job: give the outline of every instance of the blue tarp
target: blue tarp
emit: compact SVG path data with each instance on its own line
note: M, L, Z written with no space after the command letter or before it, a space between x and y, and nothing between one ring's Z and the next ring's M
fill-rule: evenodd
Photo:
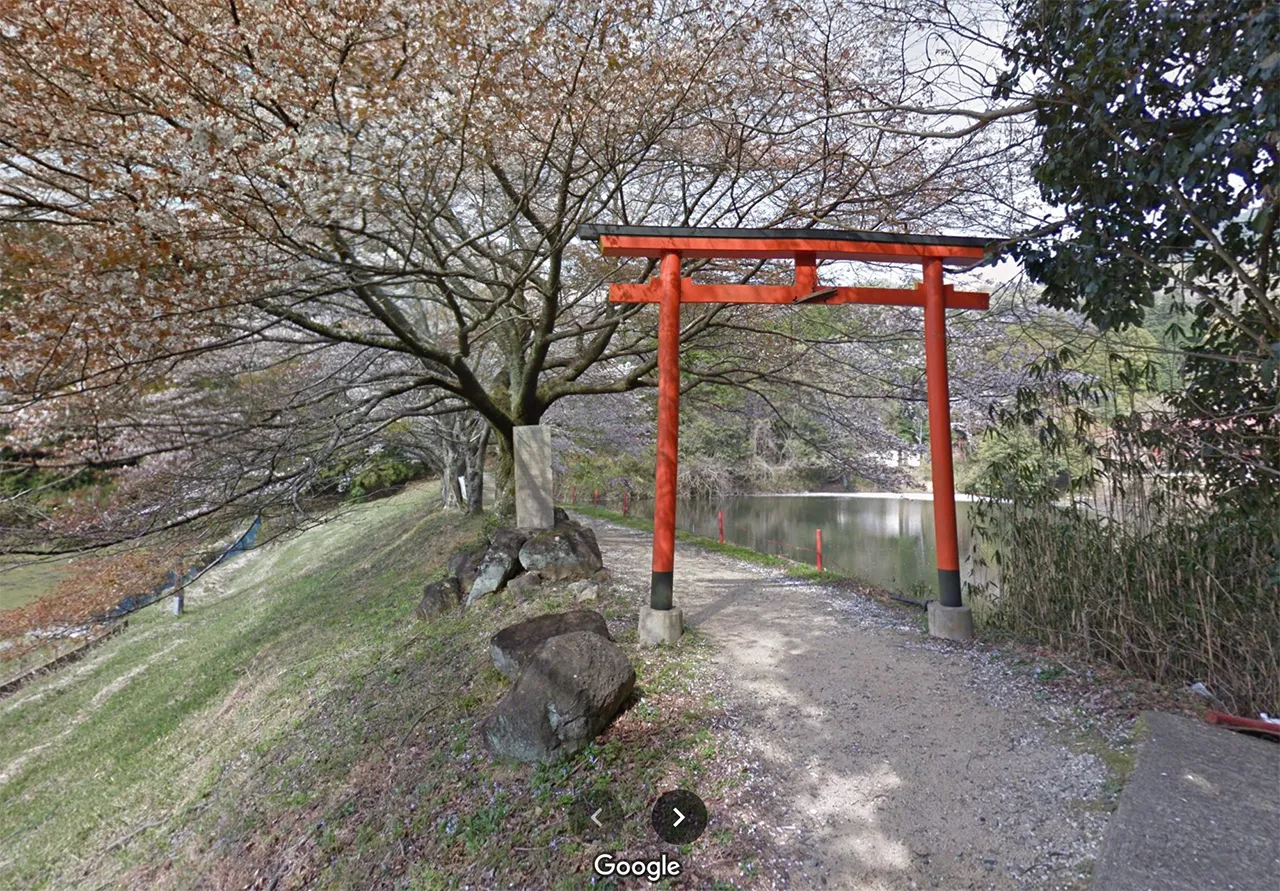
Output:
M209 562L190 567L180 575L172 570L167 575L165 581L147 594L135 595L124 598L106 612L94 617L93 622L119 618L144 607L168 595L181 583L185 584L203 572L233 556L252 548L255 543L261 527L261 520L259 516L231 547Z

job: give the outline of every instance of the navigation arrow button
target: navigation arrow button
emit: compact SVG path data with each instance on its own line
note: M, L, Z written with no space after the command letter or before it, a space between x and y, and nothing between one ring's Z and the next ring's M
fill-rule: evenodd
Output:
M663 794L656 802L651 814L651 824L658 835L669 844L682 845L691 843L701 836L708 823L708 814L705 803L694 793L687 790L675 790Z
M585 841L593 842L606 840L615 834L623 819L623 812L620 805L614 797L607 792L594 791L583 794L575 800L570 810L570 824L574 832Z

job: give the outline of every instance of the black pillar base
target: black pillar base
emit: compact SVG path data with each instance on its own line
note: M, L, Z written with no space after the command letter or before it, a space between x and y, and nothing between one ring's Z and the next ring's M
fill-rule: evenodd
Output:
M940 569L938 571L940 602L945 607L962 607L960 575L959 570Z
M652 574L650 607L655 610L670 610L673 605L673 571L662 572L654 571Z

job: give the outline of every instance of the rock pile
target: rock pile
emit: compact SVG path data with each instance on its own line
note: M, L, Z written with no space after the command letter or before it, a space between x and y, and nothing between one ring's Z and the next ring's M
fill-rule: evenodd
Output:
M571 520L561 508L555 509L555 526L549 530L531 530L516 528L503 528L495 532L485 548L455 553L447 561L449 578L426 586L415 614L420 619L429 620L450 610L462 602L467 608L489 595L505 589L522 596L543 583L608 578L593 530Z
M611 638L603 615L593 610L581 609L544 615L503 628L490 639L490 654L497 669L514 683L482 725L484 739L493 754L522 761L551 761L580 752L604 729L633 692L637 677L629 659ZM572 521L562 509L555 509L555 526L548 530L506 528L496 531L484 548L453 554L447 561L449 576L426 586L415 612L420 620L431 620L463 605L464 609L503 589L522 597L548 583L573 582L568 588L579 604L598 598L598 585L610 581L593 530Z

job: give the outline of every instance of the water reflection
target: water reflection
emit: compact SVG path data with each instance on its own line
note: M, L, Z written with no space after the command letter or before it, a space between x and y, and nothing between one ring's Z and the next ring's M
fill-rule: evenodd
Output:
M717 538L717 510L724 511L726 541L766 553L778 554L814 564L815 529L822 528L825 567L885 588L908 593L923 586L936 597L937 587L932 499L928 496L862 495L794 495L744 496L715 501L682 501L678 503L677 526L707 537ZM962 582L978 581L970 554L973 540L969 519L969 503L957 503ZM637 515L651 515L652 504L636 504Z

